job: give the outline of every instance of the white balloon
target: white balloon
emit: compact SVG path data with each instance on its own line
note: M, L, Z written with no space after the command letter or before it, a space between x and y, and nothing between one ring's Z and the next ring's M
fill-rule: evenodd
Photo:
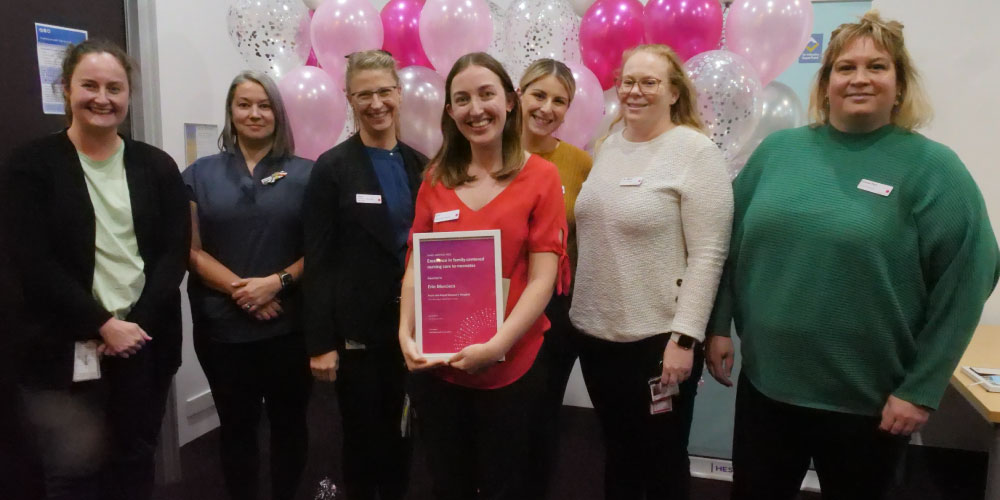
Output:
M589 8L597 0L568 0L572 8L577 15L581 17L584 15Z
M303 2L306 6L308 9L313 10L317 9L321 3L325 0L303 0Z
M805 110L795 91L785 84L773 81L764 87L761 98L762 104L759 122L754 129L753 135L740 150L736 157L730 161L730 171L734 174L740 170L760 143L769 135L780 130L802 126L806 123Z

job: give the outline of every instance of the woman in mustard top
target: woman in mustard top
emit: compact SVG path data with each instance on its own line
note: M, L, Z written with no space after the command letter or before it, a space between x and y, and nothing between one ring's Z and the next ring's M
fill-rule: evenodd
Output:
M548 58L537 60L527 68L519 83L519 89L522 117L521 141L525 150L556 164L561 182L568 226L568 241L567 248L572 268L576 267L576 247L574 209L575 200L592 167L592 159L589 154L573 145L555 138L553 134L562 124L575 94L576 84L571 70L561 62ZM535 484L545 489L558 449L558 416L569 377L578 355L577 350L570 342L570 332L575 331L568 317L571 296L554 294L545 311L552 325L545 334L548 374L545 400L544 427L547 441L539 449L542 453L535 468L540 478Z

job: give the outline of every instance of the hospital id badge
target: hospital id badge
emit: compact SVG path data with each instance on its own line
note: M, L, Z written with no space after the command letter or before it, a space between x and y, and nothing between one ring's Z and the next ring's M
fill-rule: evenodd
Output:
M97 351L98 342L94 340L83 342L75 342L74 363L72 382L78 382L101 379L100 361L100 357Z
M677 384L672 384L664 387L660 382L661 378L659 375L648 379L648 384L650 392L650 414L655 415L672 411L672 396L679 393L679 388Z

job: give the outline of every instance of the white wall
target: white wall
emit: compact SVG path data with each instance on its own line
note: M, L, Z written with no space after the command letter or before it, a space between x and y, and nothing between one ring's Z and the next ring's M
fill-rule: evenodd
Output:
M881 10L883 16L901 21L905 26L906 44L917 66L922 72L927 89L935 109L936 117L931 126L922 131L927 136L949 146L957 152L977 182L984 196L995 233L1000 234L1000 171L997 167L998 126L996 116L1000 109L1000 96L995 89L1000 77L1000 60L996 47L991 43L996 21L1000 16L1000 4L992 0L969 0L945 2L938 0L873 0L873 7ZM985 450L990 438L989 428L954 391L950 391L924 431L924 443L930 445ZM986 306L982 319L983 324L1000 324L1000 293L994 293Z
M222 0L154 0L158 51L159 94L162 123L163 149L171 155L179 165L186 167L183 131L183 123L215 124L222 128L225 94L231 80L245 65L228 37L226 19L229 2ZM190 314L186 294L184 294L184 332L183 363L176 377L177 403L180 444L184 444L217 426L218 420L213 408L190 416L188 402L207 392L208 386L192 347Z

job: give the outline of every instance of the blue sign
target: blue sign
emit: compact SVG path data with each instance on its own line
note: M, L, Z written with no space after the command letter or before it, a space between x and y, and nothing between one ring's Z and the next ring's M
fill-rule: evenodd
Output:
M35 23L37 51L43 110L44 114L65 114L61 77L61 66L66 47L71 44L77 44L87 39L88 35L87 31L44 24Z
M823 50L823 33L817 33L811 35L798 61L800 63L820 63Z

